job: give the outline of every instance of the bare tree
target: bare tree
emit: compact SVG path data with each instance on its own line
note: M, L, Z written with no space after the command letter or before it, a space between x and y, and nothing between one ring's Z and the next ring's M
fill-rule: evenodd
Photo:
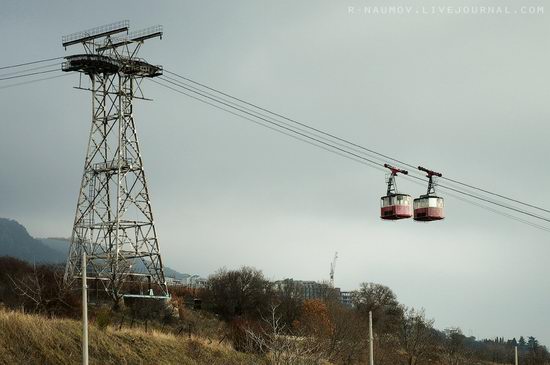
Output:
M263 325L258 328L254 328L250 327L245 329L249 349L264 353L268 356L271 364L276 365L310 365L320 364L323 356L323 346L322 342L306 336L297 336L290 331L282 320L281 316L277 314L277 306L273 305L270 310L269 316L266 317L262 316Z
M50 266L35 266L31 272L19 277L15 277L9 276L15 292L19 295L24 298L23 302L26 308L30 307L31 311L39 313L45 313L50 315L67 313L78 307L77 299L63 283L61 272Z
M365 319L368 318L369 311L372 311L373 317L373 324L375 333L382 334L394 333L398 330L403 314L403 310L392 290L388 287L383 285L372 283L362 283L359 290L353 293L353 301L358 312L362 314Z
M257 318L259 312L267 312L273 297L273 292L272 285L263 275L261 271L248 267L242 267L241 269L228 271L224 269L209 277L204 295L207 306L210 306L213 311L225 320L230 320L236 317Z
M463 365L468 364L469 354L466 344L466 336L464 336L460 328L448 328L444 330L445 336L444 344L443 348L446 362L449 365Z
M327 359L335 363L350 364L364 364L366 360L368 345L368 322L364 321L360 314L352 308L349 308L338 302L329 302L328 306L331 322L331 326L332 330L327 338L325 351Z
M417 311L413 308L404 310L404 317L401 323L399 334L399 338L400 344L406 354L406 359L404 359L403 364L408 365L415 365L421 362L425 359L434 354L437 346L437 333L432 326L435 321L426 319L424 310Z

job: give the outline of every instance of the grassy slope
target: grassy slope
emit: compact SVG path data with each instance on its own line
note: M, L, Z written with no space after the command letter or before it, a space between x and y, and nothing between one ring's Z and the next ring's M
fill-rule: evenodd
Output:
M197 339L190 340L158 332L146 333L142 330L128 329L116 330L112 328L101 330L91 324L90 329L90 364L207 364L211 365L250 364L263 364L262 360L249 355L239 353L224 345L208 344L205 340ZM65 319L48 319L44 317L0 310L0 364L78 364L81 360L81 324L77 321Z

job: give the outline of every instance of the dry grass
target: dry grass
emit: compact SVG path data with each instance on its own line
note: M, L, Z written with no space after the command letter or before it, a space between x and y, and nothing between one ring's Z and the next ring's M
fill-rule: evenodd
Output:
M238 364L242 365L266 363L263 359L237 352L226 345L222 345L199 338L189 339L156 331L145 332L140 329L127 329L117 330L111 327L101 330L92 324L89 329L90 343L89 351L91 364L194 364L225 365ZM75 320L63 319L50 319L40 316L0 310L0 364L78 364L81 360L81 323Z

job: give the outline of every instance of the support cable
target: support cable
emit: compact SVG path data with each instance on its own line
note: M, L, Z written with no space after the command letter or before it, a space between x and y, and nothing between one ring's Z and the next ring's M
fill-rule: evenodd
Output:
M343 148L341 148L332 144L312 136L288 127L274 121L257 114L247 108L246 111L234 103L230 103L225 100L203 91L199 91L195 88L191 88L185 85L172 81L172 79L161 77L162 80L171 84L200 96L244 113L268 123L314 141L325 145L342 153L347 154L359 159L368 161L372 164L378 165L378 162L372 160ZM480 196L448 186L439 184L441 188L449 190L488 203L523 214L527 215L534 218L550 222L550 219L515 207L511 206ZM412 176L407 176L424 182L425 182L423 178ZM186 93L183 94L189 97L191 96ZM242 115L237 114L237 115L242 117ZM166 87L168 85L162 85Z
M260 110L301 126L348 144L389 160L391 160L408 167L412 169L415 173L417 168L418 167L411 164L387 155L365 147L345 139L298 121L257 105L236 97L212 87L183 76L177 73L164 69L165 72L202 87L245 104L251 106ZM550 213L550 210L512 198L481 188L443 176L442 179L488 194L519 204L548 213Z
M150 81L178 93L208 105L236 116L247 120L251 122L292 138L309 144L330 152L334 153L340 156L376 169L385 173L386 170L382 168L379 164L354 157L348 155L328 148L327 146L315 143L304 138L302 138L260 122L244 115L239 114L210 102L189 94L175 88L152 79L148 80Z
M6 77L2 77L1 76L0 81L6 80L13 79L30 76L48 73L60 71L59 69L52 69L54 70L49 70L36 72L13 76Z
M34 83L43 81L48 80L59 78L67 76L68 76L72 75L68 73L64 73L59 75L36 79L12 84L0 86L0 90L15 87Z
M24 66L40 63L45 62L62 59L66 58L63 56L59 57L57 57L45 59L34 61L23 63L12 65L4 66L0 67L0 70Z
M195 91L191 89L176 83L162 77L159 78L164 81L199 95L205 98L239 111L243 113L262 120L285 130L289 131L316 142L324 144L341 152L346 153L353 156L375 164L379 164L378 162L336 146L317 138L311 136L305 133L297 131L289 127L285 126L281 124L262 117L255 114L239 108L228 103L224 102L200 92Z
M55 63L41 66L31 68L27 68L22 70L15 71L7 73L1 74L0 77L15 75L31 71L48 68L50 67L57 66L63 64L58 62L59 63Z
M382 160L380 159L390 160L411 168L413 172L418 173L414 165L376 151L280 114L241 99L224 92L171 71L164 69L165 72L196 85L246 105L242 105L168 76L160 77L163 81L171 84L200 96L196 97L154 80L151 81L184 95L202 102L270 129L344 157L378 169L384 171L380 166L379 162L371 159ZM438 187L448 190L491 204L542 220L550 222L548 218L469 192L461 190L457 188L439 184ZM522 205L534 209L549 213L550 210L531 204L466 183L447 177L442 177L442 179L458 185ZM59 65L59 63L55 63L0 75L0 81L43 74L58 71L58 69L27 73L29 71L37 70ZM453 194L449 195L497 213L546 230L546 228L499 211L473 202L468 199L459 198ZM5 66L0 67L0 70L14 68L62 59L65 57L55 57L35 61ZM8 88L37 82L61 77L67 75L58 75L4 86L0 86L0 89ZM239 114L213 103L221 104L246 115ZM407 177L425 182L423 178L409 175ZM363 151L369 152L369 158L365 157ZM289 122L302 127L299 128L286 122ZM214 103L201 99L200 97L213 101ZM285 122L271 116L282 118ZM270 126L265 123L273 124L275 127ZM261 122L251 118L262 120Z

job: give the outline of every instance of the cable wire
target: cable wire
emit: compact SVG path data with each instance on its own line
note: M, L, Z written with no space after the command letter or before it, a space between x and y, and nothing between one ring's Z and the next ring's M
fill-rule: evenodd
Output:
M60 69L54 69L52 70L48 70L44 71L36 72L20 75L13 76L0 78L0 81L19 78L24 77L36 75L43 74L47 73L60 71Z
M414 173L418 167L411 164L355 143L343 138L337 136L333 134L311 126L267 109L255 104L229 94L174 72L164 69L165 72L204 88L242 103L285 120L323 135L381 157L411 168ZM550 213L550 210L531 204L497 193L444 176L441 178L453 183L491 195L544 212ZM56 71L58 70L50 70L30 73L14 76L8 76L32 70L45 68L50 66L42 66L21 71L0 75L0 81L42 74ZM56 60L65 58L61 56L28 62L0 67L0 70L25 66ZM28 83L20 83L1 87L0 89L26 84ZM52 77L38 80L34 80L29 83L56 78ZM225 104L237 105L225 99L223 99ZM265 114L261 114L262 118L269 119L274 123L272 118L268 118ZM207 97L211 99L214 96L209 92ZM252 110L246 107L246 113L249 114ZM343 148L342 144L331 141L332 142ZM195 87L192 92L199 92ZM324 138L317 135L317 138ZM302 134L305 130L300 130Z
M519 213L527 215L537 219L539 219L550 223L550 219L521 209L517 208L483 197L463 191L444 185L438 183L437 186L444 189L456 192L457 193L473 198L492 204L499 206L503 208L515 211ZM416 177L417 176L403 175L406 177L418 179L423 180Z
M0 70L5 69L18 67L35 64L44 62L56 60L66 58L63 56L59 57L45 59L29 62L12 65L11 65L0 67Z
M298 121L257 105L236 97L212 87L183 76L177 73L164 69L164 71L170 74L225 96L273 115L314 131L361 149L408 167L412 169L415 173L418 167L411 164L387 155L365 147L345 139ZM512 198L481 188L452 179L451 178L443 177L446 180L476 190L519 204L548 213L550 213L550 210Z
M36 79L8 85L0 86L0 90L3 89L25 85L34 83L42 81L54 79L72 75L69 73L64 73L59 75L49 77Z
M326 151L334 153L340 156L371 167L379 170L380 171L385 172L386 170L376 163L372 163L368 161L350 156L335 150L330 149L326 146L315 143L308 140L275 128L243 115L237 113L225 108L219 106L215 104L176 89L168 85L166 85L153 79L147 79L154 83L164 87L198 101L236 116L247 120L271 130L317 147L322 149Z
M483 209L499 215L516 221L530 226L534 228L548 232L550 232L550 227L543 226L527 220L505 212L495 209L483 204L461 196L446 191L446 195L452 197L456 199ZM424 185L417 181L410 181L418 185Z
M314 141L320 143L324 144L341 152L346 153L353 156L375 164L380 164L377 162L372 160L365 157L336 146L317 138L311 136L305 133L297 131L293 129L278 123L262 117L255 114L239 108L228 103L224 102L212 97L181 85L164 78L160 76L160 79L164 81L194 93L200 95L205 98L209 99L226 106L240 111L241 112L262 120L278 127L294 133L306 138Z
M164 81L214 102L212 103L153 80L157 84L199 101L293 138L341 156L377 169L381 171L385 171L378 162L364 156L364 151L374 155L368 155L372 158L390 160L411 168L413 172L418 173L417 167L411 164L371 149L285 116L239 98L171 71L164 69L165 72L256 109L252 109L170 77L166 76L159 78ZM438 187L448 190L491 204L542 220L550 222L548 218L468 192L438 183ZM534 209L550 213L550 210L512 198L447 177L442 177L444 180ZM28 71L36 70L58 65L59 63L32 68L0 75L0 81L49 73L59 71L59 69L28 73ZM488 207L458 196L448 193L451 196L489 210L493 212L545 230L550 229ZM56 57L1 67L0 70L25 66L61 59L65 57ZM68 76L68 74L32 80L0 87L2 89ZM304 128L300 128L265 114L267 113ZM221 104L246 115L239 114L213 103ZM408 178L413 178L426 183L425 179L410 175L404 175ZM251 118L259 119L264 122L259 122Z
M261 116L259 116L253 112L250 112L250 109L244 110L240 107L222 100L218 97L214 96L210 93L198 91L196 88L191 88L176 82L170 81L174 79L161 78L162 80L176 86L208 99L262 120L278 127L300 135L316 142L321 143L339 151L359 159L367 161L378 166L377 162L351 152L345 149L338 147L319 139L285 126L273 121ZM514 207L480 196L448 186L439 184L441 188L453 191L466 196L507 209L530 216L530 217L550 222L550 219L532 213L518 208ZM425 182L425 179L410 175L406 175L407 177L416 179ZM185 96L191 96L188 94L184 93Z
M190 88L198 92L201 92L212 97L230 104L234 106L263 117L269 119L274 122L279 123L304 133L308 133L312 135L329 143L334 144L343 148L349 149L357 153L364 154L371 158L379 159L382 165L388 161L376 156L372 156L367 154L361 150L351 147L341 142L332 140L321 135L313 133L303 128L297 127L291 124L274 118L266 114L257 111L242 105L236 103L230 100L225 99L216 95L200 89L186 83L173 78L167 76L163 76L163 78L168 79L185 86Z
M56 63L40 66L17 71L9 72L10 73L1 74L0 77L15 75L31 71L42 69L59 65L63 64L58 62L59 63Z

